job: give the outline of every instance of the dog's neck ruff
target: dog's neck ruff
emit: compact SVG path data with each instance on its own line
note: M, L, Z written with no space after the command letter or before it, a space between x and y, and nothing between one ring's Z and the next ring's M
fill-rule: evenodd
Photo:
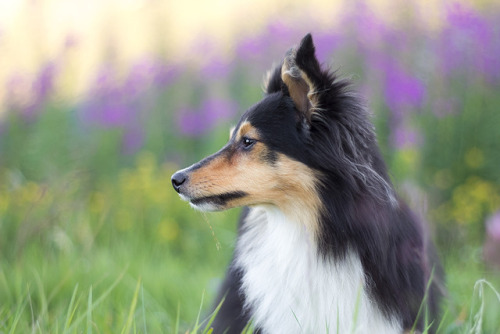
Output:
M353 251L349 251L342 260L334 260L320 255L313 237L304 226L303 222L293 221L274 206L259 206L251 209L242 227L242 233L237 244L235 264L242 273L242 292L245 296L246 307L250 312L254 325L266 333L402 333L401 324L395 319L387 319L368 295L363 268L359 256Z

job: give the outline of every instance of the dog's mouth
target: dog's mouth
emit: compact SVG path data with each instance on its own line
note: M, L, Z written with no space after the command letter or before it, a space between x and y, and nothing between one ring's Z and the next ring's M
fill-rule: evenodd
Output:
M185 200L189 201L192 206L197 209L204 211L215 211L222 210L226 207L227 203L233 200L242 198L248 195L246 192L240 191L233 192L229 192L221 194L206 196L191 198L186 198L186 196L182 196Z

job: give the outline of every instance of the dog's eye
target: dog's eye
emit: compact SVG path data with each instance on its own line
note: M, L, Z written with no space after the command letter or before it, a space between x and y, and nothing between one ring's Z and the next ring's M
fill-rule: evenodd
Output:
M252 147L255 144L256 140L247 137L243 137L242 140L242 142L243 148L248 149Z

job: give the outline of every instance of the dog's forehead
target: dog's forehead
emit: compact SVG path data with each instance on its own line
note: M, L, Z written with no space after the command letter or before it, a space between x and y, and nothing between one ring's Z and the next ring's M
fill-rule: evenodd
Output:
M294 113L293 104L283 100L286 98L281 94L276 93L265 96L262 100L251 107L244 113L235 129L234 134L243 134L248 132L250 134L263 134L270 131L273 132L278 127L282 127L287 121L294 122Z

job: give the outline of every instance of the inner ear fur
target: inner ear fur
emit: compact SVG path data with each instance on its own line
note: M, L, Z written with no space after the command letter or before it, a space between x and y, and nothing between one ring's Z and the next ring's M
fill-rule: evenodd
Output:
M286 53L281 70L281 79L288 89L289 94L298 110L302 113L308 121L310 121L311 113L315 106L315 100L313 100L315 89L313 82L316 76L321 73L320 67L315 55L315 48L310 34L307 34L302 40L298 48L293 48Z
M281 77L288 90L289 95L292 99L296 107L302 114L307 116L311 107L311 104L309 100L308 95L310 88L308 84L301 74L301 70L297 66L295 62L296 53L296 49L292 49L287 52L281 70Z

